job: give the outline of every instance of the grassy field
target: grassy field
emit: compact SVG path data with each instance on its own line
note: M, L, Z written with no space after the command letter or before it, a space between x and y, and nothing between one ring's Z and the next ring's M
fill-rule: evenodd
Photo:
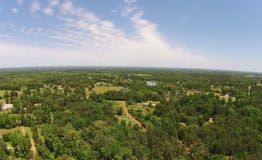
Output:
M218 97L222 100L223 98L228 104L229 98L231 98L233 102L236 101L236 98L228 95L221 95L217 93L215 93L216 96L220 96Z
M6 102L5 99L0 99L0 103L3 104L7 103Z
M123 115L115 115L115 116L118 120L118 122L125 121L127 125L129 122L132 126L136 124L135 123L129 119L127 118L125 114L121 114ZM108 101L112 103L113 103L113 107L116 113L121 107L122 109L122 103L121 102L113 101Z
M97 83L92 90L94 92L98 94L104 93L108 91L119 91L124 88L120 86L104 85L99 84L101 83ZM87 95L88 98L90 93L92 93L87 89L89 88L85 88L85 91Z
M44 138L41 133L42 133L42 126L37 126L38 134L39 137L42 142L44 142Z
M135 75L141 77L148 76L153 76L149 74L144 74L140 73Z
M150 113L152 113L154 109L147 106L143 106L143 104L142 103L138 103L134 105L128 105L127 107L129 111L132 110L136 111L141 110L142 111L142 115L145 116Z
M27 134L31 137L32 137L32 132L30 127L25 127L25 130Z
M15 127L17 128L7 129L0 129L0 137L2 137L2 135L9 133L16 132L20 132L20 127Z
M3 97L5 93L5 90L0 90L0 96Z
M11 113L11 110L6 110L4 111L0 111L0 117L2 114L6 114Z
M108 91L119 91L124 88L120 86L95 86L93 89L94 92L98 94L107 92Z

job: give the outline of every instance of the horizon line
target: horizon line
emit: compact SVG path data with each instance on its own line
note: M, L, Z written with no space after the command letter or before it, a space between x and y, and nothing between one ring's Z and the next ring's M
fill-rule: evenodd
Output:
M7 70L11 70L35 69L61 69L66 68L71 69L69 68L76 69L89 69L87 68L94 69L116 69L120 68L133 69L154 69L175 70L187 70L210 71L222 72L226 72L245 73L249 73L258 74L262 74L262 72L256 71L249 71L239 70L221 69L216 69L202 68L176 67L171 67L153 66L76 66L71 66L63 65L65 66L60 65L62 66L26 66L4 67L0 67L0 71Z

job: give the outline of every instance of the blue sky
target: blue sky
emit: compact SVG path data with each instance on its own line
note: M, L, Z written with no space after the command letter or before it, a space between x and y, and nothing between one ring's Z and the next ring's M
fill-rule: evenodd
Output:
M252 71L262 72L262 0L163 0L88 0L0 0L0 67L51 66L135 66L158 67L199 68L212 69Z

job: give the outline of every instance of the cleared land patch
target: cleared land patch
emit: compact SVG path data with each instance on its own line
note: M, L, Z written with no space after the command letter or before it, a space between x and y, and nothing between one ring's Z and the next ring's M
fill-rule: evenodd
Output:
M91 91L90 92L88 88L85 88L85 91L87 95L88 98L91 92L95 92L96 94L100 94L104 93L108 91L120 91L120 90L125 88L121 86L114 86L110 84L107 84L97 83L93 86L95 87L91 89L93 90Z
M0 129L0 137L1 137L5 134L9 133L18 132L20 131L20 127L14 127L16 128L8 129Z
M95 86L93 89L94 92L98 94L107 92L108 91L119 91L124 88L120 86Z

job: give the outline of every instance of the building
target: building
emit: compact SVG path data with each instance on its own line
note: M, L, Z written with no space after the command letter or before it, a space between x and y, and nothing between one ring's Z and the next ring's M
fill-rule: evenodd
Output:
M130 91L126 88L122 88L120 91L123 93L128 93Z
M181 93L181 91L180 90L176 90L175 93L176 95L180 95Z
M13 104L3 104L1 108L1 110L8 110L13 108Z
M149 86L157 86L159 84L157 82L153 81L146 81L146 84Z

